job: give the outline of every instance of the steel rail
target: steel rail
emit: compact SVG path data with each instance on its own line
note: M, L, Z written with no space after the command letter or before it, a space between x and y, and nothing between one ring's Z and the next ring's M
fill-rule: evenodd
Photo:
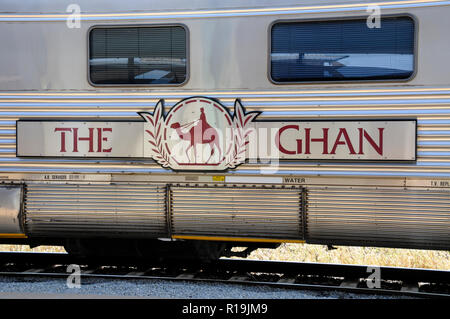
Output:
M316 290L329 290L354 293L422 297L450 298L450 271L416 268L387 267L319 263L313 263L235 259L224 258L212 263L179 262L181 261L163 263L148 259L135 257L105 257L89 258L73 256L62 253L46 253L0 252L0 276L9 276L67 277L70 273L66 272L66 266L72 264L81 265L81 277L88 278L131 279L154 280L196 281L253 285L263 285L282 288ZM369 288L366 281L371 274L374 267L376 267L381 279L381 288Z

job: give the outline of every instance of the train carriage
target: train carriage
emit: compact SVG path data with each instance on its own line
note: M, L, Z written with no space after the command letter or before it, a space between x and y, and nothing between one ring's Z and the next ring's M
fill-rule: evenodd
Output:
M195 1L111 1L102 4L89 1L18 1L0 0L0 243L60 244L73 254L123 254L192 256L210 260L229 253L232 246L273 247L284 242L448 250L450 242L450 75L448 34L450 7L447 1L301 1Z

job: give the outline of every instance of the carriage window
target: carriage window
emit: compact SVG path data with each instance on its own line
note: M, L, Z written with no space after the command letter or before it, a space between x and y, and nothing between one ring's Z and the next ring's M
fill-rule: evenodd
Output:
M91 30L89 37L90 46L89 53L89 69L91 82L95 85L149 85L160 84L174 85L184 83L187 77L186 40L186 30L180 26L166 26L162 27L143 27L95 28Z
M407 79L412 76L414 69L414 21L409 17L387 17L380 20L380 28L369 28L366 19L304 22L283 22L274 24L271 31L271 77L274 82L329 81Z

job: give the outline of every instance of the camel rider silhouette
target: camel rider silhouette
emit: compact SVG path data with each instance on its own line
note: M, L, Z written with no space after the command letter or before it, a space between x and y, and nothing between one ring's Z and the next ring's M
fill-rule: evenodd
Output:
M204 108L202 108L200 109L201 113L200 116L200 120L202 124L202 127L206 127L210 125L207 123L206 116L204 112Z

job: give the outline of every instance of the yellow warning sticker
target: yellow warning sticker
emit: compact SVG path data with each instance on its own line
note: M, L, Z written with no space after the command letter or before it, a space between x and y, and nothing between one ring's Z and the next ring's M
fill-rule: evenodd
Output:
M213 176L213 181L218 182L224 182L225 180L225 176Z

